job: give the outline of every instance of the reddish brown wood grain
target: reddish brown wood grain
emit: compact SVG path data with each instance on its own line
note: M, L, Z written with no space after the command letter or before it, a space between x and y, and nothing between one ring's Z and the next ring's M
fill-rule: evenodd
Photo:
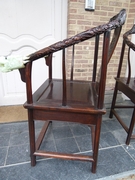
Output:
M65 40L56 43L32 54L29 57L30 62L26 64L26 68L20 71L22 78L22 80L26 82L27 96L27 102L23 105L28 111L29 132L30 140L31 164L33 167L36 163L36 156L41 156L74 160L84 160L92 162L92 172L95 173L97 164L99 142L101 125L102 115L106 113L104 106L104 95L106 79L107 65L111 57L117 43L121 30L121 28L125 21L126 16L126 12L123 8L119 14L112 18L111 18L109 22L100 26L96 27L90 29ZM92 137L93 151L92 156L87 155L87 156L54 152L40 151L40 146L42 142L43 138L48 126L50 120L55 121L55 120L64 121L86 124L92 128ZM95 50L94 56L93 77L91 81L78 80L74 80L73 76L75 45L81 42L93 38L95 41L95 45L89 49ZM32 81L31 79L32 63L42 57L45 57L46 61L49 71L49 76L41 86L37 90L33 95L32 90ZM64 51L63 52L62 57L62 79L54 79L52 75L52 54L60 50ZM71 76L70 80L66 78L66 62L65 51L69 46L73 46L71 69ZM47 125L44 125L38 138L36 143L35 140L35 133L34 122L37 120L47 121ZM100 35L103 35L102 50L101 63L101 67L98 74L97 72L98 60L98 53L99 49L98 47ZM112 40L110 43L110 33L114 28L114 35L112 36Z

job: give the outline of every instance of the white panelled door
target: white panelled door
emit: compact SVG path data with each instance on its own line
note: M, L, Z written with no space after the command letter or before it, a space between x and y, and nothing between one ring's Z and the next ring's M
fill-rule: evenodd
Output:
M19 55L27 55L45 47L51 44L61 40L66 37L66 32L67 10L67 0L22 0L0 0L0 56ZM9 105L22 104L26 101L25 84L20 80L20 76L18 70L13 71L8 73L0 73L0 105ZM44 64L45 62L43 58L39 60L34 62L33 73L33 80L34 78L33 87L33 91L40 85L47 76L48 72L47 67L45 68ZM53 62L55 67L53 70L53 76L60 77L61 75L60 68L61 70L60 54L56 53L53 57Z

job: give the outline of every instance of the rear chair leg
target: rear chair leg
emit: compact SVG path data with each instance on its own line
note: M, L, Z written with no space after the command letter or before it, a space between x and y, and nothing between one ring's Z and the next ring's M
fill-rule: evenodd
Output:
M131 121L130 126L128 131L128 135L126 140L126 144L129 145L132 134L133 128L134 128L135 120L135 110L134 108Z
M118 86L116 81L115 90L114 91L113 98L111 108L109 118L112 118L113 117L113 113L112 110L114 109L116 101L118 89L117 91L117 86Z

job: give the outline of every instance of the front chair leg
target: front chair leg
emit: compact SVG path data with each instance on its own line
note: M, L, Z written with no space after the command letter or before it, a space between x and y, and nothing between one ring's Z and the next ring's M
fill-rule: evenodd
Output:
M101 122L102 118L100 115L97 120L97 123L95 129L95 134L94 143L93 152L93 156L94 162L92 162L92 172L95 173L96 173L97 161L98 157L98 153L99 145L100 136Z
M34 155L35 149L35 126L32 113L32 110L28 110L28 119L29 133L30 148L31 165L31 166L35 166L36 164L36 156Z

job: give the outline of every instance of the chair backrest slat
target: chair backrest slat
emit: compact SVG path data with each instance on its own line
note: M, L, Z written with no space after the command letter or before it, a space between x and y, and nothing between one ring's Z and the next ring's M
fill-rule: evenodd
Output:
M121 71L123 62L124 54L126 44L123 40L122 47L122 48L121 52L119 65L117 74L117 78L121 77L120 76Z
M110 37L110 31L108 31L104 33L103 47L102 56L101 69L100 80L99 84L98 99L98 104L97 106L99 109L103 108L104 100L105 85L106 81L107 66L108 56L109 49Z
M63 49L62 54L62 71L63 85L63 91L62 104L64 106L66 106L67 102L66 88L66 70L65 57L65 49Z
M131 69L130 56L130 48L129 46L128 53L128 76L126 84L129 84L131 77Z
M73 80L73 76L74 66L74 54L75 50L75 46L74 44L72 50L73 48L72 52L72 56L71 67L71 75L70 80Z
M94 57L93 68L93 72L92 81L95 82L96 81L97 67L98 54L99 44L99 35L98 35L96 36L95 37L95 46Z

